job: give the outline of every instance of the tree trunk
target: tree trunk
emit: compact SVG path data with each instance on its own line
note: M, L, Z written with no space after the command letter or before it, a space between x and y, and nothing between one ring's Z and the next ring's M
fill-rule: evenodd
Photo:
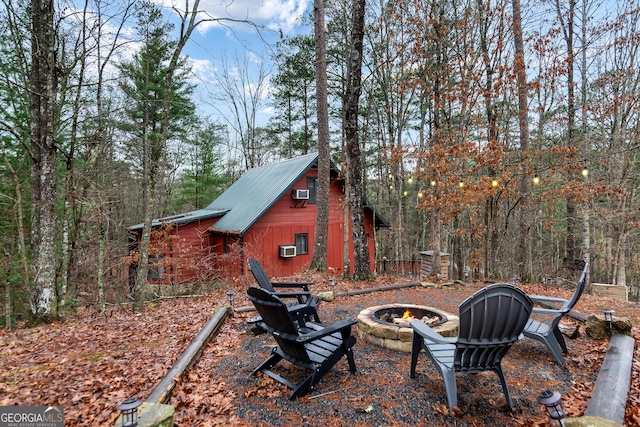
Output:
M434 208L431 212L431 223L430 232L431 244L430 246L433 252L431 263L431 268L432 274L437 276L442 274L441 269L441 260L440 253L442 252L441 237L441 221L439 212L437 208Z
M324 11L324 0L314 0L316 68L316 91L318 138L318 168L317 189L316 222L311 268L321 271L326 271L327 265L329 202L330 170L330 150L327 87L326 42Z
M512 0L513 14L513 27L515 50L515 62L514 66L517 80L520 147L521 163L526 170L528 166L529 135L528 106L527 102L528 94L526 79L526 68L525 64L520 2L519 0ZM532 276L531 268L530 231L529 193L530 189L529 174L522 173L519 185L520 195L520 227L519 246L516 256L519 275L522 281L527 282L531 280Z
M104 225L100 223L99 244L98 262L97 279L98 302L100 309L100 314L106 315L106 306L104 290L104 270L105 248L106 234ZM103 218L101 214L101 222Z
M56 302L56 277L55 264L56 244L55 240L57 219L56 212L57 150L55 140L55 94L56 86L54 56L55 38L53 19L53 2L42 0L31 0L32 34L32 67L30 76L31 90L30 108L32 159L31 169L32 181L32 209L31 242L33 258L33 264L35 271L31 291L31 306L33 315L42 320L47 320L57 315Z
M367 280L371 275L371 269L369 257L368 240L365 229L363 203L363 187L362 164L358 128L358 115L359 99L361 92L361 75L364 29L364 16L365 0L353 0L351 46L348 52L347 61L347 82L344 107L345 115L345 135L347 146L349 181L349 202L354 249L353 280Z

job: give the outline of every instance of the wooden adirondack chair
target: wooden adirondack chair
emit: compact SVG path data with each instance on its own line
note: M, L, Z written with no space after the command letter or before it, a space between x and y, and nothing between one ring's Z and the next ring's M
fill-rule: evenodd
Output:
M313 284L313 282L271 282L260 262L253 258L248 258L248 267L260 287L270 292L283 299L295 299L295 302L287 305L293 319L297 320L301 318L305 322L312 320L319 323L320 321L317 311L320 301L317 296L312 296L307 285ZM296 289L300 289L296 291L280 291L280 289ZM259 318L253 318L250 322L258 322Z
M478 291L459 305L459 335L455 338L444 338L420 320L412 320L410 323L414 333L413 337L410 372L410 377L415 378L417 359L423 348L443 377L450 411L457 405L456 372L478 373L484 371L493 371L498 375L509 407L513 406L501 365L501 360L521 334L534 305L523 290L508 284L494 284Z
M278 296L263 289L255 287L248 288L247 296L253 303L261 316L261 320L258 325L272 334L279 346L272 349L271 355L253 371L253 375L260 371L281 383L286 385L293 390L289 396L291 400L305 395L311 391L318 382L342 357L346 355L351 373L356 373L356 368L352 348L357 341L351 332L352 325L357 323L356 319L346 319L327 327L320 326L311 322L304 323L298 328L292 319L285 304ZM295 365L310 371L309 375L297 385L270 370L283 359Z
M534 303L553 304L560 304L558 308L549 308L533 307L533 314L547 315L551 320L547 321L531 319L527 323L523 332L524 336L543 342L548 348L559 365L564 366L563 353L567 353L566 343L562 334L559 328L559 324L562 319L576 304L584 291L587 273L590 264L586 262L583 271L577 284L573 296L568 300L559 298L535 295L529 295Z

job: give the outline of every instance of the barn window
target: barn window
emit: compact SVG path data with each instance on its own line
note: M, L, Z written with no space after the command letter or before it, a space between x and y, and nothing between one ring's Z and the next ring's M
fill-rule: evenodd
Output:
M308 252L308 233L298 233L300 234L295 234L295 238L296 252L297 255L303 254L307 254Z
M163 258L164 260L164 255L155 254L149 256L148 265L148 275L147 280L161 280L163 277L165 272L165 268L162 264Z
M317 202L317 178L313 177L307 177L306 182L307 189L309 190L309 195L308 204L316 204Z

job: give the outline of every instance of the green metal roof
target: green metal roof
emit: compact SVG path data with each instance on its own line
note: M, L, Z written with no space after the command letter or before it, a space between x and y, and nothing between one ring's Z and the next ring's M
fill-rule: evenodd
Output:
M153 226L158 226L163 223L181 224L207 218L222 217L208 230L234 234L243 234L284 194L288 191L299 178L317 162L318 153L313 153L307 155L248 170L221 195L206 208L181 214L153 220ZM373 211L377 227L389 227L388 223L364 197L365 207ZM131 231L142 229L143 224L138 224L127 228ZM338 172L338 166L331 161L332 173Z
M230 187L205 209L210 210L228 210L228 212L209 229L214 231L243 234L310 168L317 162L318 153L313 153L307 155L248 170Z
M205 208L180 214L157 219L153 219L152 224L153 227L159 226L163 223L167 223L177 225L188 223L193 221L212 218L223 215L228 211L223 209L211 210L209 208ZM143 228L144 224L140 223L126 228L129 230L134 231Z

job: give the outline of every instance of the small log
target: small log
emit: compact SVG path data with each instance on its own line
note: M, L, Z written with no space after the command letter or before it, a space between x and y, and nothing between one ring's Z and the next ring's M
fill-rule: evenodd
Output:
M571 327L565 325L559 324L558 327L562 333L564 335L571 339L575 339L579 337L580 335L579 326Z
M603 363L598 375L585 415L598 417L624 424L625 409L629 387L634 347L634 339L625 335L614 334L611 338Z
M148 397L146 401L152 403L166 403L170 400L172 391L185 372L189 370L199 359L209 341L215 336L222 325L227 315L231 313L233 309L228 305L217 310L214 315L195 338L172 367L164 376Z
M364 294L374 292L401 289L410 287L421 286L421 282L410 282L408 283L404 283L385 286L379 287L356 290L336 293L336 297L343 296L348 296Z

